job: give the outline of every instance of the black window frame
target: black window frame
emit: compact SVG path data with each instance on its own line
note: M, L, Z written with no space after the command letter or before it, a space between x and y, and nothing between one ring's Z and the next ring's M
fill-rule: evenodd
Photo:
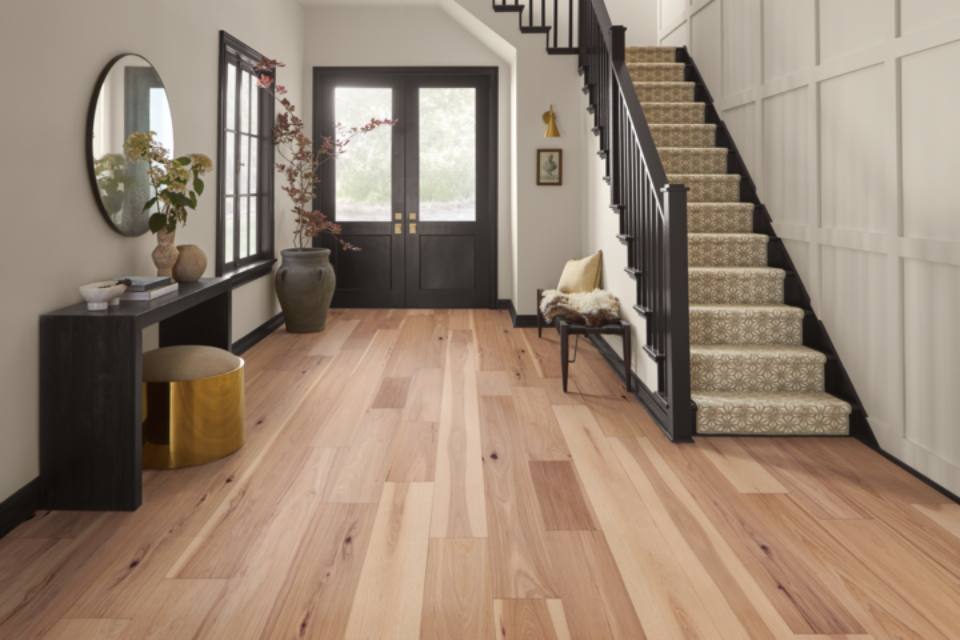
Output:
M233 84L236 94L234 100L234 126L239 129L240 92L240 69L257 77L254 67L264 56L229 33L220 31L219 70L217 193L216 276L259 276L269 272L275 259L274 212L275 191L273 129L275 117L275 103L270 93L262 89L256 91L258 104L257 141L257 250L244 258L239 258L239 198L235 197L233 211L226 211L226 122L228 65L233 64L237 67L237 81ZM229 240L232 244L232 260L226 261L226 224L228 215L234 216L233 233ZM238 189L240 168L239 161L240 135L238 130L235 135L234 190Z

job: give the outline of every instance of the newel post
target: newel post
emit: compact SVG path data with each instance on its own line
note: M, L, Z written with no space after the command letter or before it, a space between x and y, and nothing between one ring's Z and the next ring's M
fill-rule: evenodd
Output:
M668 408L672 437L675 442L690 441L694 432L690 377L689 293L688 286L687 188L681 184L669 184L662 188L665 219L664 230L666 237L667 253L665 281L667 286L666 299L667 336L666 343L665 376L668 386Z

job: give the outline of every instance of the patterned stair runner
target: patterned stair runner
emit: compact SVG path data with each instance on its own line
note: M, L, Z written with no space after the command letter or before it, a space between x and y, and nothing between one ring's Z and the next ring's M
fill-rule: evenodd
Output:
M803 309L784 304L784 270L768 267L768 235L753 233L753 204L741 201L740 175L727 173L728 150L716 145L716 125L705 123L705 103L695 101L695 84L685 80L685 64L676 62L676 49L660 47L628 48L626 57L631 76L671 183L683 183L688 187L689 283L691 345L691 384L697 409L696 428L699 434L847 435L851 405L824 392L826 355L802 345Z

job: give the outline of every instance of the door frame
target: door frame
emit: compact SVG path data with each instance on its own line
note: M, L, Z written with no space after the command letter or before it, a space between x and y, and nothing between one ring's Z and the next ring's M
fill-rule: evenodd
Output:
M356 80L372 80L376 78L390 77L402 80L406 77L423 77L460 75L484 78L488 85L486 110L488 115L486 144L489 151L486 166L478 166L478 172L485 179L490 218L484 233L478 234L490 253L490 276L487 308L497 308L498 295L499 187L499 67L480 66L373 67L369 66L314 66L313 70L312 105L311 111L314 146L324 135L320 108L323 104L322 90L325 81L339 77ZM314 207L323 211L322 203L329 197L328 186L322 180L315 194ZM339 248L336 242L327 237L314 239L314 246L331 248L335 264ZM401 149L394 149L394 154L406 148L407 133L403 119L397 125ZM404 253L404 278L406 266L406 257ZM396 305L383 305L388 308ZM407 306L405 298L403 306Z

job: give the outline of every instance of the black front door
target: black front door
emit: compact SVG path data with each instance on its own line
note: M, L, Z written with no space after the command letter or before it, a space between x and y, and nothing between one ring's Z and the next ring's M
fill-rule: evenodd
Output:
M492 307L496 298L496 69L315 69L315 142L375 118L395 118L399 124L353 138L339 159L323 166L318 207L343 226L343 238L361 249L353 253L332 245L339 283L333 304L344 307Z

